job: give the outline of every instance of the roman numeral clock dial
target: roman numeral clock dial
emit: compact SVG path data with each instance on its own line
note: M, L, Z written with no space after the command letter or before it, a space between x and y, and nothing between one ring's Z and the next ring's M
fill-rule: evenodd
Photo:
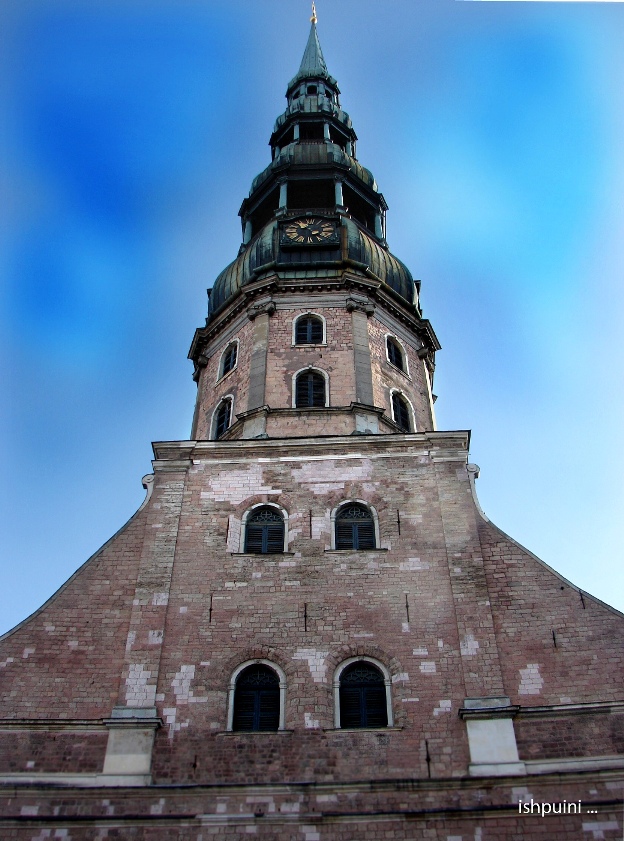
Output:
M321 245L327 243L334 243L338 242L336 223L328 220L315 217L302 217L284 225L282 232L282 243L292 245Z

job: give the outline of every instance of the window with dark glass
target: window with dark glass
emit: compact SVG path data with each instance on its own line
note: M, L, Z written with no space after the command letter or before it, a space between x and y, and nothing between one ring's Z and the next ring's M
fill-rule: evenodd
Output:
M280 553L284 551L284 521L280 512L270 507L262 507L254 511L247 520L245 534L245 552L260 554Z
M396 341L389 337L387 339L387 352L389 361L401 371L405 371L404 359L401 347Z
M222 357L222 365L221 376L223 376L236 367L237 355L237 343L232 343L225 351Z
M335 539L336 549L370 549L375 548L375 535L374 522L370 512L366 507L358 504L352 504L343 506L336 517L335 530Z
M395 392L392 396L392 404L394 420L397 425L405 432L410 432L411 430L409 409L406 401L402 396Z
M295 395L295 404L297 408L308 407L321 407L326 405L325 380L320 373L312 371L307 371L298 375L296 380Z
M215 422L215 439L221 437L230 426L231 416L231 409L232 407L231 400L227 399L222 401L217 410Z
M279 730L280 708L280 701L279 678L274 670L263 664L254 664L243 670L238 677L235 688L234 697L233 730L238 731L275 731Z
M323 322L319 317L313 316L302 316L297 320L295 328L295 344L299 345L308 344L319 344L323 342Z
M340 700L340 728L371 728L386 727L388 723L386 689L383 676L379 669L365 661L358 661L344 669L340 676L339 696Z

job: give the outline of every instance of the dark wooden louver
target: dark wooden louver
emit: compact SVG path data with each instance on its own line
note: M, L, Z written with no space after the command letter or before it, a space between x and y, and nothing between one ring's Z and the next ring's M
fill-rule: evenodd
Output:
M387 344L388 358L390 362L402 371L404 371L404 364L403 355L400 347L396 341L389 337L387 339Z
M355 504L343 508L339 513L336 519L336 549L368 549L375 548L375 540L374 523L370 512L363 506Z
M382 674L377 668L366 662L360 661L348 667L344 670L340 678L340 722L341 728L367 728L384 727L388 725L386 697L386 690Z
M313 371L307 371L298 376L296 382L296 408L309 407L320 407L325 406L326 402L325 393L325 381L322 375Z
M409 410L406 401L401 396L396 393L392 394L392 402L394 418L395 422L404 432L411 432Z
M255 664L243 670L236 683L234 701L233 730L238 731L276 731L279 727L279 712L280 708L279 681L277 674L270 668L261 664Z
M228 347L223 357L222 370L222 376L235 368L237 357L237 347L236 343L234 343Z
M306 344L320 344L323 340L323 326L322 322L319 318L311 316L305 316L298 319L296 323L295 334L295 342L297 345Z
M215 434L218 439L229 428L231 415L231 404L230 400L224 400L220 405L217 413Z
M245 535L245 551L251 553L265 554L280 553L284 551L284 522L279 512L274 509L267 507L258 509L247 521Z

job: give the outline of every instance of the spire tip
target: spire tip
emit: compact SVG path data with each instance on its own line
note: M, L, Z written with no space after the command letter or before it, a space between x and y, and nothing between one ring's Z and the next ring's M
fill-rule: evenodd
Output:
M312 15L310 19L310 20L312 24L316 24L317 22L317 15L314 0L313 0L312 5Z

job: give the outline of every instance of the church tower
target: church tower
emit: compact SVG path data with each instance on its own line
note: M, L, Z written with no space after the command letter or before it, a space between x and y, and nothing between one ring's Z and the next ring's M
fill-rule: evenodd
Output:
M314 16L300 68L286 88L287 105L270 136L271 162L254 180L240 208L242 245L210 289L206 324L196 331L190 350L198 394L190 440L154 443L154 473L145 477L146 499L137 513L43 607L0 640L0 826L6 839L241 839L253 836L266 841L349 841L353 839L518 839L621 838L624 765L623 615L575 587L493 525L481 511L474 491L479 469L468 461L469 432L436 429L432 388L438 339L419 306L420 285L385 242L386 202L372 174L357 160L357 136L323 57Z
M434 429L431 382L438 343L431 326L420 314L417 286L406 266L390 253L385 238L386 203L372 174L356 158L356 135L348 114L342 109L337 81L327 71L314 21L299 70L287 87L287 110L277 119L270 141L272 161L254 180L240 211L243 239L238 258L219 275L211 289L206 327L197 331L191 349L199 389L192 438L225 440L330 435L410 433Z

